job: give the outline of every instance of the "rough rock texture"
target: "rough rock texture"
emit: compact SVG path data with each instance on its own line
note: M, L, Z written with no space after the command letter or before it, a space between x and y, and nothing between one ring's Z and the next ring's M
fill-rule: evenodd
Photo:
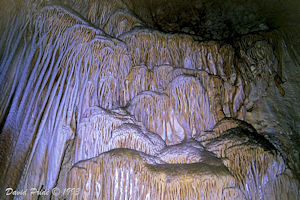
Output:
M217 7L206 2L198 8L191 2L193 12L207 12L202 18L189 22L198 24L198 29L181 27L191 16L183 16L176 22L164 17L165 9L169 9L167 1L160 8L154 0L151 8L134 1L107 0L61 1L1 1L0 46L0 187L1 199L170 199L299 199L299 142L300 98L298 90L300 73L297 50L286 29L271 30L262 25L260 15L234 21L220 20L227 12L215 19L216 25L211 26L212 14ZM80 193L64 193L41 196L29 194L5 197L5 190L9 187L19 191L33 188L48 191L54 188L78 188ZM257 8L250 12L246 7L241 7L238 12L256 13ZM225 22L231 23L235 30L222 27ZM179 5L169 1L171 7L183 8ZM206 26L197 21L205 18ZM152 21L148 19L154 11Z

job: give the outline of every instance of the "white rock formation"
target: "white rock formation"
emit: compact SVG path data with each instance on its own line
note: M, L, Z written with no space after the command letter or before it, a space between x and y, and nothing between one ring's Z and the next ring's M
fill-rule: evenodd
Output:
M285 123L271 110L263 112L272 100L267 97L272 89L274 96L286 95L291 98L290 92L296 83L289 87L281 86L282 67L278 60L278 54L272 47L272 38L279 37L276 32L246 35L231 44L214 41L200 41L189 35L164 33L150 28L130 10L130 6L119 0L49 1L29 0L6 5L7 11L3 12L6 17L0 25L0 126L0 193L1 199L39 199L37 194L5 196L5 190L9 187L19 191L34 188L50 191L54 188L79 188L79 193L61 193L57 196L53 194L45 195L44 199L153 199L175 200L194 199L299 199L299 185L295 177L295 156L286 156L276 141L263 136L276 133L278 122ZM294 110L298 114L299 107Z

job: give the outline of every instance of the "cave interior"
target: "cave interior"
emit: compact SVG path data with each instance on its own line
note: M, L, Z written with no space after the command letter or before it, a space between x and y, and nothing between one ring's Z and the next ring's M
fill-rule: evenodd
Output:
M221 199L270 200L300 200L300 141L299 137L300 123L300 2L295 0L89 0L0 0L0 199L63 199L142 200L146 199L163 200L217 200Z

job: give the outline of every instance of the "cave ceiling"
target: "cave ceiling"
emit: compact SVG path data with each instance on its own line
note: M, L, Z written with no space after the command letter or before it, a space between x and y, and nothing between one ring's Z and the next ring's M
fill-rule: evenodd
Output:
M278 1L264 0L260 1L256 0L251 1L247 0L226 0L222 1L216 0L187 0L183 1L179 0L149 0L126 0L124 1L133 12L139 17L150 27L166 32L177 32L195 35L199 36L204 39L214 39L218 40L225 39L247 34L248 33L274 29L281 27L299 28L299 2L294 0L282 1Z

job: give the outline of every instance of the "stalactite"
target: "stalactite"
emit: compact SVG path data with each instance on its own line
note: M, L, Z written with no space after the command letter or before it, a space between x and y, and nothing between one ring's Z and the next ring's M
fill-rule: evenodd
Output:
M153 133L149 132L144 132L147 130L141 130L137 125L131 124L123 124L120 126L112 132L112 136L108 144L109 148L113 149L118 148L127 148L137 150L143 152L147 154L152 155L158 154L158 153L165 145L165 143L160 137Z
M263 98L268 89L275 84L281 95L285 93L281 86L282 66L276 59L280 53L274 50L270 38L262 34L248 34L227 45L219 41L201 41L195 36L176 33L164 33L147 27L146 22L136 16L128 1L114 0L56 1L27 0L17 10L8 16L8 23L0 22L0 132L0 157L1 161L0 180L0 194L8 187L20 190L31 188L43 188L50 191L54 186L80 188L80 193L50 198L83 199L254 199L295 199L299 197L298 186L286 162L273 145L261 135L251 126L244 121L253 120L251 113L254 104ZM24 199L38 199L28 194Z
M173 109L175 110L175 114L180 124L183 128L185 132L185 138L189 138L192 136L192 132L210 129L212 125L215 121L214 117L210 110L210 104L208 96L200 81L196 78L192 76L187 76L181 75L172 80L172 81L169 85L170 100L170 104L173 105ZM190 100L190 96L194 96L194 98Z
M285 191L279 190L277 181L286 180L290 178L291 174L290 170L286 169L281 158L277 153L274 148L266 139L254 132L253 127L245 127L245 125L241 127L247 128L249 129L241 129L240 126L224 131L220 136L210 140L205 146L210 151L214 152L219 158L224 159L224 163L235 177L238 182L239 187L247 198L248 199L263 199L267 198L297 199L297 193L290 192L298 189L295 182L291 180L287 182L288 185ZM270 195L272 192L272 198Z
M149 130L159 134L164 140L168 141L170 140L167 136L167 131L169 130L166 130L167 123L169 123L168 114L169 105L168 104L168 97L166 94L147 91L145 91L136 96L135 97L131 102L129 107L128 110L131 114L135 116L135 119L142 122L145 127L149 129ZM159 119L158 121L154 121L153 119Z
M98 107L90 107L85 113L82 118L78 128L78 135L76 139L76 143L75 162L76 162L94 157L108 150L109 146L107 145L113 136L113 132L120 126L127 123L133 123L132 119L128 118L124 118L116 113L112 113L104 110Z

